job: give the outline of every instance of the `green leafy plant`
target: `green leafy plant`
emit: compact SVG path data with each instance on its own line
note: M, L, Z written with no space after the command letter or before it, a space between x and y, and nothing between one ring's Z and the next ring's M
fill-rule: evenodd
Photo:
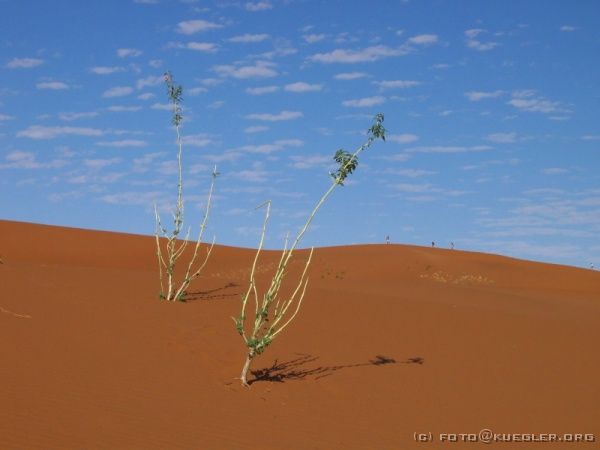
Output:
M182 278L177 285L175 277L175 269L178 259L182 256L188 245L191 227L189 227L183 240L179 240L184 222L183 175L183 144L181 134L181 125L183 118L181 105L183 89L181 85L175 85L171 73L167 72L164 76L165 83L167 88L167 94L172 106L172 123L176 132L178 151L177 157L178 165L178 176L177 199L175 209L172 213L173 219L173 229L169 232L162 224L157 205L154 204L156 225L155 237L156 243L156 252L159 268L160 290L159 298L169 301L185 301L189 284L198 277L208 261L214 245L214 238L211 245L207 248L205 257L201 263L196 264L203 237L211 210L215 181L218 175L216 165L213 170L206 208L192 255Z
M254 358L258 355L262 354L273 341L295 318L299 310L305 295L308 282L307 272L312 258L314 247L312 247L297 285L289 296L280 299L279 293L290 261L294 252L310 225L318 211L337 186L342 186L347 177L355 171L358 165L358 155L371 146L376 139L381 139L385 141L384 114L376 114L373 124L368 130L366 142L352 153L340 149L335 154L333 158L339 166L335 172L330 173L333 180L331 185L317 203L290 247L286 238L283 251L275 273L266 292L260 300L256 285L255 274L259 255L263 247L266 230L270 214L271 201L268 201L258 207L266 206L266 212L258 248L253 261L248 288L241 300L241 311L239 316L233 319L237 331L243 339L247 349L246 358L240 378L243 385L248 387L247 373ZM254 300L254 309L253 320L247 321L247 306L251 296Z

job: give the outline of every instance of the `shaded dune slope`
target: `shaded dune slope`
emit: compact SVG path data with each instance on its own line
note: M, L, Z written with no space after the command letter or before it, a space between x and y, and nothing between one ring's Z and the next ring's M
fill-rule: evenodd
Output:
M368 245L315 249L304 306L295 322L253 364L252 388L243 389L236 378L243 364L244 348L230 318L238 313L240 295L246 286L254 251L217 245L203 275L192 284L188 303L160 303L153 237L149 237L0 221L0 418L0 448L5 449L337 449L436 448L438 444L416 444L414 432L474 433L483 428L505 433L594 433L600 439L600 272L525 261L487 254L399 245ZM260 260L259 285L267 284L280 252L267 251ZM301 268L308 252L300 251L292 264L287 289ZM510 448L545 447L541 444L512 444ZM476 443L456 444L452 448L472 448ZM561 448L567 444L549 443L548 447Z

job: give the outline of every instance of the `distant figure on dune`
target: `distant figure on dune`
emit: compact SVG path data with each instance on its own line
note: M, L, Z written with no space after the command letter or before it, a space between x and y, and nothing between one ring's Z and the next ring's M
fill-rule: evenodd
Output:
M453 251L454 247L454 242L450 242L450 247Z
M595 269L594 265L592 262L590 265L590 269L593 270ZM1 259L0 261L1 263Z
M386 244L390 244L390 237L388 234L386 237Z
M431 243L431 247L434 248L435 247L435 243L433 240Z

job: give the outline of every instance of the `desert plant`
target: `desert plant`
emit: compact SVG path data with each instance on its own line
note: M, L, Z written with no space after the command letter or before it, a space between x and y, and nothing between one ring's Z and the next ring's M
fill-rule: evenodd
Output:
M240 378L243 385L248 387L247 374L253 359L264 351L272 342L295 318L299 310L303 300L308 282L307 273L315 247L312 247L299 280L295 288L287 298L279 298L279 292L289 263L295 250L306 232L318 211L337 186L343 186L345 180L357 167L359 154L371 146L374 141L379 138L385 141L385 129L383 125L384 118L383 114L377 114L374 119L374 123L368 131L368 137L365 143L352 153L341 149L336 152L333 158L339 165L338 169L330 174L333 180L332 184L319 200L308 217L306 222L299 232L289 249L287 237L277 268L268 288L260 302L256 284L255 275L258 258L263 246L270 213L271 202L267 201L259 207L266 206L266 212L258 248L254 258L250 274L248 289L242 297L241 312L237 318L233 318L237 331L242 337L247 348L246 358ZM250 297L254 297L254 320L247 327L246 320L246 309Z
M163 227L156 203L154 205L156 225L155 237L156 243L156 251L159 269L160 289L160 298L169 301L185 301L188 286L194 278L198 277L208 261L214 245L214 239L208 248L202 264L196 265L200 246L210 213L215 181L218 174L216 166L214 167L204 217L200 226L199 235L196 241L193 253L183 277L177 286L175 278L175 269L177 261L183 254L189 242L191 227L189 227L185 237L182 241L178 241L181 233L184 221L183 174L183 144L181 134L181 123L183 118L181 105L182 99L182 86L175 86L170 72L166 72L164 78L167 89L167 94L172 106L172 123L175 128L178 150L177 158L178 164L178 176L177 199L173 215L173 230L169 232ZM164 243L164 255L161 243L161 236Z

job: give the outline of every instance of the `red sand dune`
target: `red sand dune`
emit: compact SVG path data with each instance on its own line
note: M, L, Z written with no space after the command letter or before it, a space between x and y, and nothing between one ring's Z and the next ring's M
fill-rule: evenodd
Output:
M217 245L202 277L193 285L194 299L185 303L159 302L153 237L148 237L0 221L0 421L0 449L299 449L350 449L473 448L484 444L467 443L441 444L438 433L475 433L486 427L497 433L595 433L596 443L497 443L498 448L597 448L600 434L600 272L532 262L485 254L397 245L367 245L315 249L308 290L298 319L252 364L259 377L247 390L237 381L246 352L230 317L237 314L254 251ZM264 284L279 253L266 251L259 267ZM435 443L415 443L414 433L431 433ZM292 271L298 271L307 253L301 251Z

